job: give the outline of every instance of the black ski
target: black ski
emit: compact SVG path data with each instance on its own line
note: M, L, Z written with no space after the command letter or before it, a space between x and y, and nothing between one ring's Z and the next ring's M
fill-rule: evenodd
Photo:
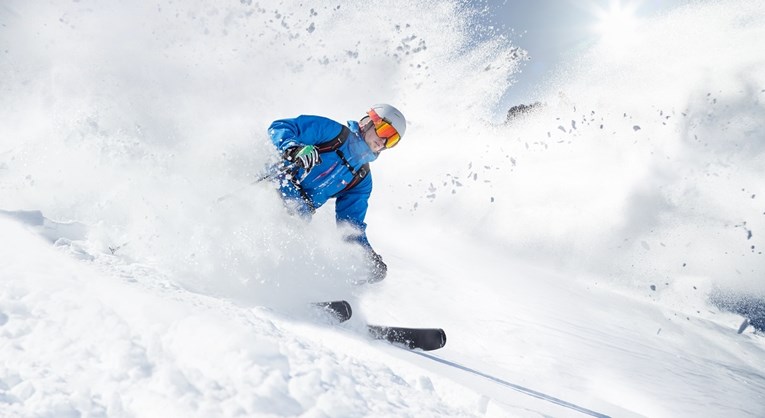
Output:
M341 300L339 301L335 301L314 303L313 305L321 309L325 313L329 314L332 318L340 323L344 322L350 319L352 315L352 311L351 306L347 301Z
M444 330L439 328L410 328L389 326L367 325L368 334L373 338L386 341L403 346L409 349L420 349L424 351L429 351L438 349L444 347L446 340L446 336ZM333 322L341 323L349 320L352 315L351 305L346 301L341 300L337 301L312 303L313 305L332 318Z
M443 329L437 328L411 328L384 326L368 325L369 334L374 338L388 341L395 344L399 344L411 349L420 349L424 351L429 351L439 349L445 346L446 342L446 335Z

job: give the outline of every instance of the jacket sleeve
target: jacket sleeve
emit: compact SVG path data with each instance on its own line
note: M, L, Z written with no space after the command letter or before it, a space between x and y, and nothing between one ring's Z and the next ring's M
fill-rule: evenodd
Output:
M300 144L307 145L314 145L328 141L336 137L342 129L342 125L330 119L321 116L301 115L296 118L276 120L269 127L268 132L271 139L276 148L282 153L289 148Z
M347 223L353 226L359 231L359 235L350 238L372 251L372 248L365 233L367 225L364 221L368 206L368 202L372 189L372 185L371 172L363 180L350 190L339 193L335 201L336 217L338 224L343 223Z

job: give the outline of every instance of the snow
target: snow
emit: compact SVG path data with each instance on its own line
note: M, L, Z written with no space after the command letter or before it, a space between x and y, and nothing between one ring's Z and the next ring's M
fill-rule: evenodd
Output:
M39 3L10 0L0 6L0 332L0 417L134 416L340 416L479 417L604 416L696 417L765 415L765 339L750 328L738 335L743 317L721 310L710 301L718 292L762 296L765 175L765 55L756 40L765 37L765 11L756 1L700 2L644 23L641 41L625 54L595 44L544 89L541 105L505 125L488 120L525 54L507 39L482 32L479 11L457 2L403 2L370 20L368 7L348 2L313 8L290 0L276 6L253 3L76 1ZM368 217L370 240L389 266L389 278L376 285L355 284L365 273L362 251L342 239L350 231L336 228L331 207L321 209L310 223L289 216L268 183L249 185L275 157L264 132L271 120L307 112L347 120L371 103L388 101L405 110L410 124L405 141L373 163L375 186ZM364 323L445 328L448 345L436 352L412 352L366 337ZM309 302L343 298L354 304L354 319L335 327L308 307Z

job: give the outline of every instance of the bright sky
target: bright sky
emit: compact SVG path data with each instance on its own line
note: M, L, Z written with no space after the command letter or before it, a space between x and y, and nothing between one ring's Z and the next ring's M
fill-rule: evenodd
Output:
M558 65L564 63L594 43L600 41L609 42L616 48L627 46L631 36L639 36L638 26L641 20L663 13L695 0L505 0L487 2L488 7L495 20L494 24L504 28L503 32L508 33L516 44L528 51L531 59L522 67L522 72L516 76L517 82L506 94L501 107L508 108L516 104L532 102L537 99L535 90L543 86Z

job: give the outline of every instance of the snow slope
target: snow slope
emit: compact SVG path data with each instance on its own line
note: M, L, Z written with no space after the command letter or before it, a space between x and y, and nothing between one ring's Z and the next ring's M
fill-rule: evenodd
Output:
M382 14L350 1L312 7L299 2L253 3L76 1L26 2L11 0L0 5L0 399L0 416L179 416L635 416L672 417L765 416L765 340L750 329L737 335L741 317L720 310L708 301L718 291L765 296L763 245L765 226L765 55L757 41L765 36L765 11L757 1L700 2L643 24L641 42L625 51L597 45L540 90L541 107L506 126L488 119L527 53L480 23L482 11L467 2L392 2ZM364 273L361 251L343 240L327 207L309 223L289 217L269 185L246 186L274 156L264 132L271 120L304 112L349 120L374 101L398 104L411 120L406 141L374 163L375 188L368 217L370 240L389 265L389 278L374 286L353 285ZM434 353L413 353L365 338L363 323L444 327L448 346ZM339 327L330 326L305 307L308 302L342 298L353 301L354 319Z

